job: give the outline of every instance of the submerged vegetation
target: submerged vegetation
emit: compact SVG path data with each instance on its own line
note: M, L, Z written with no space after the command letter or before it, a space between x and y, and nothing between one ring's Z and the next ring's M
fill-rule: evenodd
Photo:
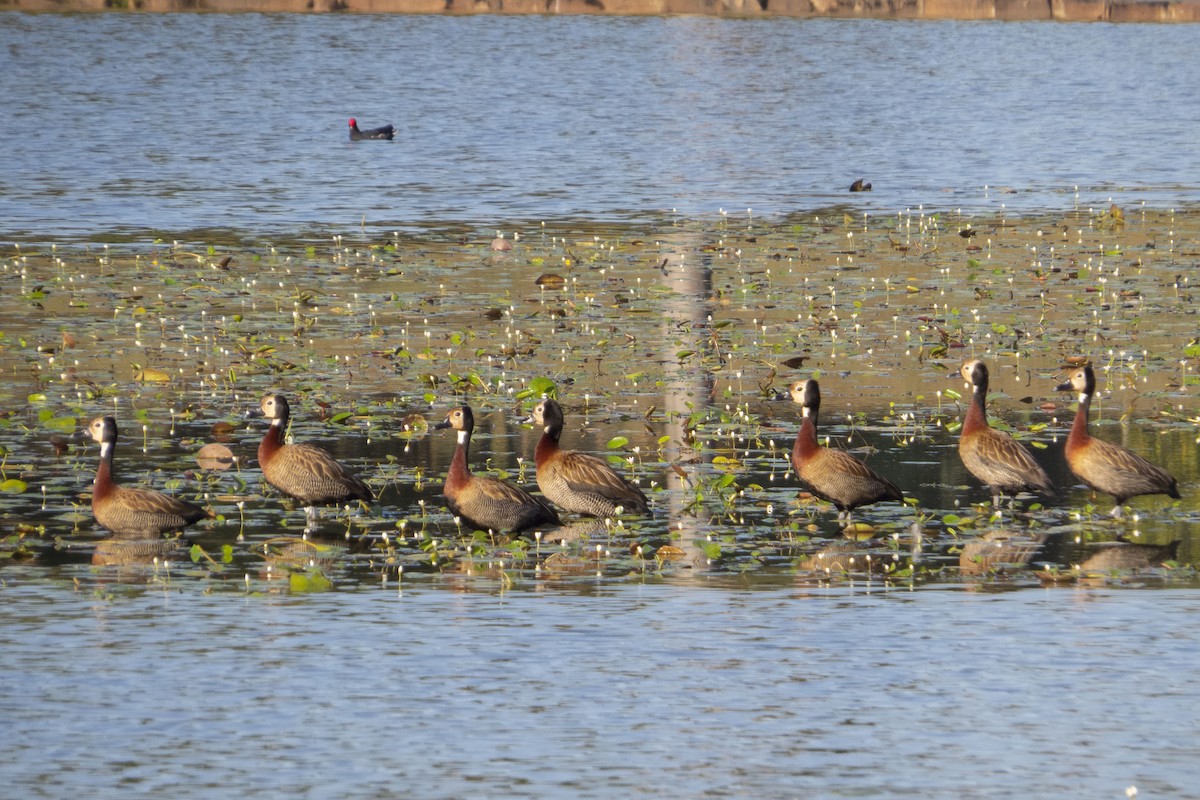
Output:
M9 245L0 265L0 578L45 570L107 582L114 568L136 581L200 580L206 588L306 592L357 584L470 579L482 587L537 581L588 585L596 580L933 581L1193 580L1200 555L1200 345L1192 273L1200 257L1200 214L1112 207L1031 218L979 218L914 210L884 218L838 209L788 219L758 220L748 211L700 221L667 218L641 229L564 222L511 224L504 230L359 231L308 240ZM519 538L470 529L448 512L440 492L455 442L430 433L450 408L469 402L475 413L472 470L532 489L537 430L525 420L543 395L564 405L571 446L600 456L648 495L652 515L578 520ZM1124 521L1108 518L1106 503L1072 479L1061 454L1075 406L1054 391L1063 366L1093 363L1100 393L1092 406L1093 435L1120 443L1174 473L1184 499L1138 498ZM87 505L98 452L77 434L104 413L122 425L119 479L197 502L213 513L173 547L133 548L106 541ZM274 390L290 396L295 440L319 443L364 479L378 502L324 511L316 530L305 535L305 514L265 484L254 455L265 425L246 416ZM799 491L788 458L800 421L787 386L807 376L822 380L821 442L854 454L902 489L907 503L862 507L844 530L831 507ZM1059 491L998 509L957 458L957 435L966 404L957 370L968 357L985 359L991 370L989 419L1033 452Z

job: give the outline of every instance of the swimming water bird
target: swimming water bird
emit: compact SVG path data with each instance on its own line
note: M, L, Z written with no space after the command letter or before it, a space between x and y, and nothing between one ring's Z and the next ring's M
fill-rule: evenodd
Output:
M117 485L113 479L113 460L118 431L115 419L109 415L92 420L88 430L92 439L100 444L100 460L95 478L92 499L92 509L97 522L119 539L152 539L166 533L180 530L208 515L206 510L191 503L150 490Z
M313 445L301 443L286 444L285 439L290 413L289 401L281 394L268 394L261 401L262 412L271 423L258 448L258 460L265 479L274 487L304 504L311 518L314 506L336 504L355 499L369 502L374 499L373 493L362 480L350 472L326 451Z
M999 506L1001 494L1013 495L1025 491L1053 494L1055 489L1047 474L1026 449L1009 435L989 427L986 416L986 400L989 378L988 370L983 361L976 359L965 362L959 372L973 389L973 396L961 428L959 443L960 458L969 472L991 489L994 505Z
M1074 371L1069 379L1055 387L1059 391L1077 391L1079 404L1073 424L1065 445L1065 456L1071 471L1091 489L1115 497L1115 506L1111 515L1121 517L1122 507L1129 498L1140 495L1164 494L1176 499L1180 498L1176 479L1164 469L1151 463L1141 456L1112 442L1094 438L1089 434L1088 423L1091 400L1095 392L1095 375L1092 367L1088 365Z
M473 412L468 405L450 410L444 421L435 425L435 429L452 428L457 431L457 444L444 485L443 494L452 512L475 529L517 533L539 525L555 526L561 524L557 514L547 502L534 496L524 489L494 477L472 475L469 468L469 449L474 425Z
M568 512L603 518L616 517L619 508L626 513L642 515L650 514L648 500L640 489L619 475L603 460L591 454L560 449L559 442L564 423L562 408L557 401L547 398L538 403L533 410L532 420L544 429L535 449L536 477L539 488L546 498Z
M817 497L833 504L838 510L838 516L849 519L851 511L860 506L886 500L903 501L903 494L899 488L858 459L842 451L819 446L816 433L821 399L818 380L810 379L794 382L790 390L791 400L802 407L802 422L791 455L791 462L803 487Z
M349 136L351 141L368 140L389 140L393 139L394 133L394 127L390 124L371 129L363 130L359 129L355 118L349 118Z

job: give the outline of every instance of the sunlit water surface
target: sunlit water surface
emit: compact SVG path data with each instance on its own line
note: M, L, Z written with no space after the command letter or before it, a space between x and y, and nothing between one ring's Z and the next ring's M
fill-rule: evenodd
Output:
M1200 197L1199 105L1188 102L1200 63L1191 26L798 20L726 21L702 18L522 18L329 15L28 15L0 14L0 140L7 142L0 172L0 235L28 238L230 229L262 233L366 224L387 229L451 220L485 224L564 217L635 219L673 209L689 215L748 208L775 216L850 200L847 189L857 177L873 182L873 193L853 196L855 206L888 213L908 208L1037 209L1104 204L1110 196L1165 207ZM396 124L394 142L351 145L345 123L353 115L365 125Z
M781 585L756 591L689 581L673 585L602 586L576 591L451 592L417 585L297 598L207 596L163 586L115 598L33 583L8 586L0 606L0 676L6 784L16 797L226 796L234 785L248 796L427 797L1121 797L1134 785L1143 797L1187 797L1196 786L1200 705L1193 669L1200 595L1187 591L1054 590L993 595L952 590L917 592L867 585L815 591Z
M0 402L4 481L0 583L0 774L16 796L306 796L1123 797L1189 797L1198 783L1195 570L1145 565L1056 586L1056 575L1122 535L1177 548L1180 566L1198 561L1194 376L1186 364L1196 321L1188 284L1196 227L1134 211L1197 201L1199 107L1190 98L1199 59L1190 27L794 21L211 15L71 16L0 14L1 235L27 244L4 252ZM571 543L514 541L458 530L439 497L452 436L402 430L412 413L436 421L466 391L480 418L473 462L529 486L535 431L519 422L530 402L513 395L535 376L552 376L568 407L570 446L613 456L653 494L654 519L570 526ZM1106 506L1072 480L1060 455L1071 403L1051 390L1060 357L1087 349L1106 367L1096 432L1145 454L1177 474L1186 500L1137 499L1137 521L1110 523ZM69 436L94 413L122 419L121 479L201 499L221 516L188 532L194 547L151 556L105 549L86 502L96 449ZM1018 430L1060 487L1060 495L993 518L956 457L951 370L969 351L994 361L994 415ZM818 371L828 394L821 429L899 482L917 505L864 508L862 542L842 537L829 509L800 501L785 458L799 420L792 404L771 398L788 380ZM370 510L330 511L302 544L303 513L263 494L252 452L265 424L244 415L264 390L281 387L297 397L296 438L321 443L367 477L381 498ZM959 559L968 541L1008 532L1047 540L1031 563L964 577ZM976 215L1058 213L1029 226L988 223L976 251L956 233ZM349 117L398 125L395 142L347 143ZM197 447L224 441L242 461L223 473L196 469ZM489 253L490 228L512 226L527 234L510 258ZM1127 228L1074 208L1107 207L1110 196L1129 209ZM809 212L851 200L845 187L861 176L876 186L841 213ZM568 275L562 291L533 284L542 270ZM316 419L319 403L353 416L336 424ZM127 241L132 255L70 242ZM809 558L827 549L841 561L829 571ZM163 371L163 384L134 377L143 366ZM964 210L934 222L919 207Z

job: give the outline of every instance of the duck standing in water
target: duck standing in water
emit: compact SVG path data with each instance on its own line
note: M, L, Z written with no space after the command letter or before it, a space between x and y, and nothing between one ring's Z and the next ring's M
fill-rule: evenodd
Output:
M556 526L561 524L557 514L547 502L534 496L522 488L493 477L472 475L469 468L469 449L474 425L473 412L469 406L465 405L450 411L444 421L434 425L435 429L451 428L457 431L457 444L444 485L443 494L452 512L474 529L517 533L539 525Z
M1151 463L1141 456L1117 444L1091 437L1088 427L1091 400L1095 393L1095 375L1092 367L1088 365L1074 371L1069 379L1055 387L1059 391L1078 391L1078 409L1065 445L1066 460L1072 472L1092 490L1114 496L1115 502L1112 515L1119 518L1124 504L1131 497L1142 495L1165 494L1174 499L1181 498L1175 478L1164 469Z
M564 423L563 410L557 401L547 398L538 403L533 410L532 421L544 429L535 449L536 478L540 490L547 499L568 512L602 518L611 518L622 512L640 515L650 514L648 500L640 489L618 474L603 460L591 454L560 449L559 443Z
M839 517L848 521L852 510L860 506L886 500L903 501L903 494L899 488L858 459L843 451L819 446L816 433L821 399L818 380L810 379L793 383L790 390L791 400L802 407L802 423L791 454L791 462L803 487L820 499L832 503L837 508Z
M268 394L261 401L262 412L271 423L258 448L258 461L264 477L273 487L303 503L310 520L315 517L315 506L337 504L355 499L367 502L374 501L374 495L366 484L337 461L326 451L313 445L300 443L286 444L285 437L291 411L288 402L282 394Z
M962 424L959 442L960 458L969 472L991 489L994 506L999 506L1002 493L1013 496L1025 490L1054 495L1054 487L1047 474L1026 449L1009 435L989 427L986 416L986 401L989 379L988 369L983 361L977 359L966 362L959 371L973 390L972 400Z
M104 416L91 421L88 431L92 439L100 444L100 460L95 478L92 497L92 509L97 522L119 539L152 539L169 532L177 531L207 516L206 510L191 503L150 490L117 485L113 478L114 449L118 436L117 424L112 416Z

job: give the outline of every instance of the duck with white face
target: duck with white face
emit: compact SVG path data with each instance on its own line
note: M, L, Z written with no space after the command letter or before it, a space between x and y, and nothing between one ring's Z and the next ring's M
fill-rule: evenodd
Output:
M1125 502L1133 496L1163 494L1175 499L1181 498L1176 479L1169 472L1122 446L1092 437L1088 426L1091 402L1097 388L1093 367L1086 365L1072 370L1068 379L1055 387L1059 391L1075 391L1078 395L1078 409L1065 446L1065 456L1071 471L1092 490L1113 496L1116 502L1111 515L1120 518Z
M959 454L964 465L971 474L989 487L993 496L993 504L998 507L1002 495L1011 495L1015 504L1015 495L1021 492L1031 492L1054 495L1054 486L1046 472L1032 456L1028 450L1009 435L989 426L986 414L986 400L989 382L988 368L982 360L974 359L963 364L959 372L972 390L972 398L962 425L959 442Z
M562 449L559 444L564 424L563 409L557 401L546 397L533 408L531 420L544 431L535 448L536 479L541 492L553 503L568 512L605 519L623 514L649 515L649 502L641 489L614 471L607 462L592 454Z
M100 445L100 459L93 486L92 509L97 522L119 539L153 539L167 533L178 531L209 515L206 510L192 503L151 490L118 485L114 480L113 463L118 430L114 416L106 416L93 419L88 428L89 436Z
M290 416L290 408L287 400L282 394L267 394L260 403L262 413L271 423L258 448L258 459L265 481L280 491L294 498L304 505L310 526L315 522L317 506L342 504L354 500L371 503L375 497L365 482L321 448L307 443L286 443L286 433Z
M802 486L818 498L834 504L839 513L839 517L849 521L853 510L861 506L883 501L904 502L903 493L895 484L880 475L862 461L840 450L819 446L817 439L817 428L821 399L819 383L814 379L793 382L789 392L792 402L802 407L802 421L791 455L791 461Z
M546 501L533 495L522 488L494 477L473 475L469 468L469 449L474 426L474 417L470 406L464 405L448 412L445 420L435 425L435 429L451 428L457 431L457 443L443 489L444 496L451 511L470 527L480 530L517 533L531 528L556 526L561 524L556 512Z

